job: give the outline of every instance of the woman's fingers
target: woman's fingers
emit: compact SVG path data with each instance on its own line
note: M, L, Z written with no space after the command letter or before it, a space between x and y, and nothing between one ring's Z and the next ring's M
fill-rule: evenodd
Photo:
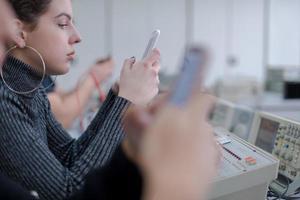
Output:
M149 56L146 57L143 61L147 66L151 66L156 65L157 68L157 63L159 63L160 59L160 52L159 50L155 48L156 49L153 49L149 55Z

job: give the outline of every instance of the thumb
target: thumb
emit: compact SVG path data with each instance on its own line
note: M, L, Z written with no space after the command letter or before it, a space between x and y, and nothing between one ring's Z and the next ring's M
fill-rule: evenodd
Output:
M132 58L129 58L124 61L122 71L125 70L126 71L132 68L132 67L136 60L135 57L130 57Z

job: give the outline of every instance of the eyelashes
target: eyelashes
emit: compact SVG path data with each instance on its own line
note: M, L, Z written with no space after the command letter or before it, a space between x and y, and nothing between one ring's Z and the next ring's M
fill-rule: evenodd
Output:
M68 26L68 24L58 24L59 27L63 29L67 28Z

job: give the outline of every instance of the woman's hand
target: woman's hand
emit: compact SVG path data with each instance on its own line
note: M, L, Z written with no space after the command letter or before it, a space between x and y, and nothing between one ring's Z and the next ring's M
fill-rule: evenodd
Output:
M125 60L123 68L121 72L119 87L119 96L127 99L133 103L133 104L145 106L158 94L158 90L159 80L158 74L160 67L160 53L158 49L154 49L147 58L141 61L136 62L134 58L129 59Z

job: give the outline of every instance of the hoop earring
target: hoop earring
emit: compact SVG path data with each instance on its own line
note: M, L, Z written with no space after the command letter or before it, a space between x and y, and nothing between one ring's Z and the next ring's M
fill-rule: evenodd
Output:
M41 81L39 83L36 87L31 90L23 92L17 91L8 85L4 78L2 66L0 71L1 77L2 79L7 88L11 90L12 91L17 94L24 95L29 94L37 90L41 85L45 77L46 71L46 67L45 62L41 54L34 48L26 45L24 48L27 48L31 50L38 55L42 63L43 67L43 73ZM14 46L5 52L5 58L6 60L7 55L13 50L18 48L16 44L15 46Z

